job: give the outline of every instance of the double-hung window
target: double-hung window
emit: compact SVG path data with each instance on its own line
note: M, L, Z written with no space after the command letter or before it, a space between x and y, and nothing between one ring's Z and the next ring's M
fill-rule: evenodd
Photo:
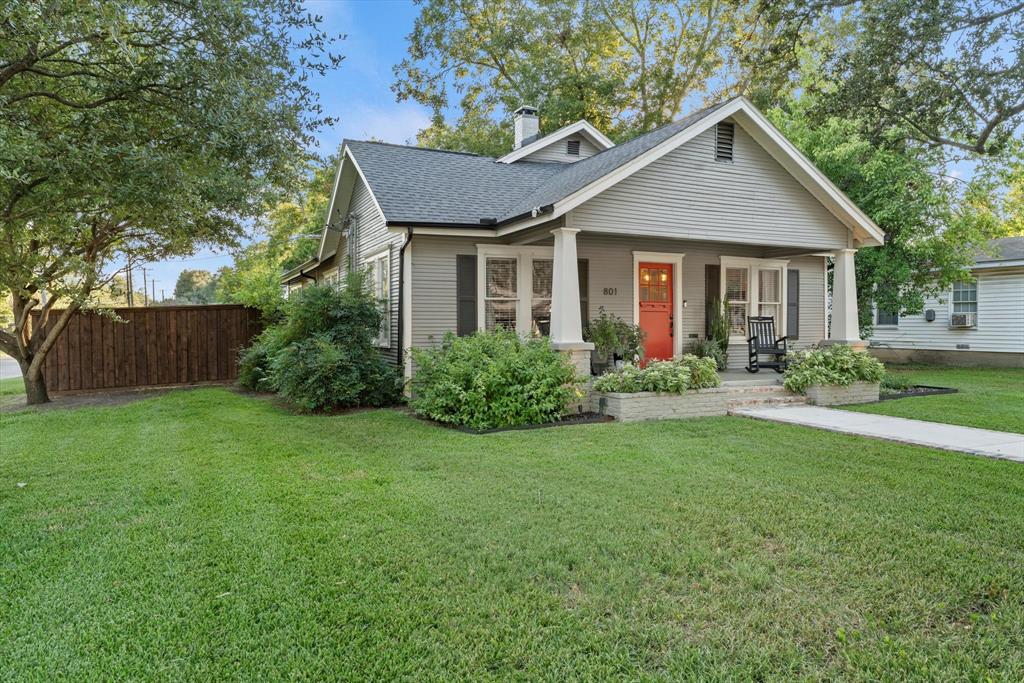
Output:
M391 325L390 304L390 251L384 251L369 258L366 262L370 275L371 290L380 308L382 315L382 321L376 342L379 347L390 347L391 343L390 335Z
M531 328L530 332L532 336L546 336L550 334L553 263L553 259L532 259L532 290L531 313Z
M782 335L785 328L786 280L787 261L744 257L721 256L720 260L721 266L721 291L719 295L724 303L729 324L730 334L737 341L747 338L748 317L772 317L775 322L776 333ZM707 292L705 296L714 297L714 292Z
M897 312L888 311L879 307L876 311L876 325L883 327L887 326L892 327L898 326L899 316Z
M482 329L489 331L504 329L515 331L520 334L534 336L548 335L550 331L553 268L552 249L547 247L488 245L478 247L478 289L479 303L478 314Z
M976 281L963 281L954 283L952 291L952 313L972 313L977 314L978 306L978 294Z
M518 292L518 259L514 257L487 257L485 271L485 328L489 331L500 329L517 330Z

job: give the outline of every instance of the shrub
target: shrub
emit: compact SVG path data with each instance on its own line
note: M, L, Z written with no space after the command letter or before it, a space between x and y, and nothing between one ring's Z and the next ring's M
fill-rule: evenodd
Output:
M725 369L727 359L725 351L718 341L710 338L695 340L690 348L690 353L701 358L710 358L715 361L716 367L719 371Z
M594 390L615 393L632 393L650 391L673 393L682 393L688 390L720 386L720 380L714 358L701 358L691 354L686 354L681 359L651 362L642 368L628 363L622 370L605 374L594 380Z
M240 356L239 382L248 388L276 392L291 404L303 410L313 411L344 407L389 405L399 400L401 387L398 370L384 359L374 344L383 316L368 287L366 275L360 271L349 274L343 289L327 286L304 287L289 298L284 307L284 318L280 323L266 329Z
M880 388L884 393L897 393L906 391L914 386L911 381L902 375L886 371L881 381Z
M868 353L856 351L848 345L833 345L828 347L812 349L807 351L790 353L787 357L789 366L785 373L784 384L786 388L797 393L805 393L807 388L812 385L836 385L847 386L856 381L880 382L885 374L884 366Z
M729 321L725 306L718 298L714 297L708 303L710 310L710 323L707 332L708 339L715 341L721 351L721 358L718 364L718 370L725 370L727 365L727 358L730 333Z
M435 349L413 349L412 354L417 367L413 382L412 408L419 414L440 422L480 429L516 426L554 421L564 415L570 402L581 397L575 369L564 356L554 349L546 338L523 340L513 332L500 331L461 337L446 335L441 346Z
M610 361L615 354L628 361L634 362L643 359L643 342L646 335L637 325L633 325L615 315L606 313L603 308L599 312L598 316L588 323L584 331L584 339L594 344L596 361L602 363Z

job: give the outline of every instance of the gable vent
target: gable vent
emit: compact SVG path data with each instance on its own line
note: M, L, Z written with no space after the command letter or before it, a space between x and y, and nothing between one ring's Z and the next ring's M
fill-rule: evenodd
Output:
M567 155L578 156L580 155L580 140L567 140Z
M735 134L733 122L719 122L716 127L715 157L716 161L733 161L734 141Z

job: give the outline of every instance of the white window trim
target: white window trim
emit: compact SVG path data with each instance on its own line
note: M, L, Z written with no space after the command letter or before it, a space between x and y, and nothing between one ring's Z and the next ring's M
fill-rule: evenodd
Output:
M976 330L980 321L980 278L973 281L975 288L975 309L974 314L975 318L974 327L965 329ZM955 314L955 309L954 290L956 282L949 286L948 295L947 325L951 324L953 315ZM965 280L964 283L971 282Z
M748 286L747 317L754 317L758 315L759 305L759 278L758 271L763 270L780 270L780 278L781 300L778 305L780 309L779 316L776 327L776 335L785 336L784 332L787 328L786 313L788 302L788 277L787 273L789 260L752 258L720 255L720 282L719 301L726 302L726 268L740 269L748 268ZM730 344L746 344L748 339L744 336L730 334Z
M899 328L899 321L900 317L897 313L895 324L882 324L878 322L880 310L876 303L873 307L873 320L875 329L890 330L894 330Z
M553 247L477 244L477 318L479 331L486 331L486 261L488 257L513 258L517 259L517 287L516 332L526 337L532 333L533 269L533 260L554 260Z
M682 314L682 267L685 253L638 251L633 251L633 272L631 285L633 302L633 323L639 326L639 270L641 262L670 263L673 269L673 356L679 356L683 353Z
M385 291L385 299L387 303L382 329L379 333L374 343L378 348L391 348L391 250L389 245L388 247L365 257L362 262L364 268L370 267L373 279L372 285L375 296L377 283L376 274L372 272L378 262L382 260L386 262L387 284Z

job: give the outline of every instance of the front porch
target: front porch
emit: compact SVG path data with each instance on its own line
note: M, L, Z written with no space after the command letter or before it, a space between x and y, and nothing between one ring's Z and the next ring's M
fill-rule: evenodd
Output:
M856 289L853 273L854 249L817 249L813 247L702 241L592 232L571 227L558 227L533 234L515 245L477 245L479 329L509 326L527 334L546 334L557 348L571 355L581 374L590 374L590 355L594 346L583 339L587 322L604 312L639 326L645 334L645 357L655 359L676 357L687 352L693 343L707 336L715 302L723 302L730 327L729 370L740 370L747 365L747 318L754 316L772 316L778 336L787 335L790 348L799 349L826 341L857 344ZM829 258L835 263L834 313L829 327L827 272Z

